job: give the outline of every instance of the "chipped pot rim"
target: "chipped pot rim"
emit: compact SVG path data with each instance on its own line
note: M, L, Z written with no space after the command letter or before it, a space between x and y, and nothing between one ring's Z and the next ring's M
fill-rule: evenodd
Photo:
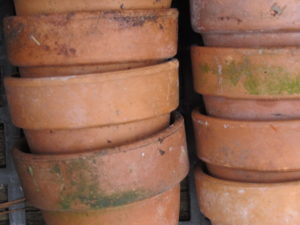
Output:
M104 156L114 154L118 154L123 152L136 151L141 147L143 147L157 143L161 143L166 138L172 135L181 129L184 125L184 119L182 115L178 112L173 112L175 122L172 123L165 129L149 137L127 144L115 147L94 150L87 152L70 153L64 154L38 154L26 153L19 150L17 146L13 149L14 155L17 158L22 159L22 161L56 161L75 160L82 157L87 158L87 157ZM23 142L21 145L25 143Z
M300 85L296 85L300 82L300 68L297 63L299 59L300 48L296 47L268 48L249 48L209 47L192 46L191 50L192 64L193 68L194 86L195 91L201 94L211 96L218 96L226 98L241 99L292 99L300 98Z
M162 71L168 70L171 68L179 68L179 61L176 59L172 59L165 62L153 65L136 68L129 69L110 72L98 73L87 74L81 75L57 76L53 77L32 77L34 78L28 77L6 77L4 80L5 86L15 87L22 86L27 87L52 86L59 86L64 85L88 83L103 82L115 80L120 80L127 79L133 77L138 77L152 75Z

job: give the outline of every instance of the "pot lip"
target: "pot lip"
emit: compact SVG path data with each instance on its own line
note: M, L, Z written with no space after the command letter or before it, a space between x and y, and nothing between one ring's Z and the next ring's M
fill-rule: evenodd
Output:
M225 186L233 188L237 188L256 189L262 189L260 188L269 189L282 188L290 186L299 186L300 188L300 181L288 181L284 182L264 183L256 183L232 181L223 179L216 178L205 173L200 167L201 166L196 166L195 170L194 168L195 173L195 177L196 183L199 182L213 183L214 185Z
M222 53L224 51L232 51L244 54L244 52L249 52L254 54L252 55L261 55L265 53L265 54L269 54L273 53L277 55L277 54L284 53L291 53L296 52L296 53L300 52L300 47L291 46L281 47L250 47L222 47L206 46L192 45L191 48L192 52L197 53L200 51L217 51Z
M138 151L141 147L145 147L153 144L158 142L162 143L165 139L179 131L184 125L184 120L182 115L178 112L174 112L174 122L165 129L149 137L134 142L119 146L110 148L99 149L87 152L74 153L62 154L40 154L26 153L20 150L20 146L24 146L24 139L19 145L15 146L13 150L13 154L15 158L24 161L30 161L41 162L46 161L50 162L70 160L75 160L79 158L87 158L91 157L93 158L97 156L104 156L133 151Z
M195 108L192 112L192 119L195 124L200 124L209 127L212 122L213 126L217 126L225 129L240 128L263 128L274 129L274 127L286 127L289 129L297 127L300 127L300 119L278 120L238 120L227 119L219 117L216 117L205 115L201 113L200 112L199 108Z
M130 69L110 72L88 74L80 75L57 76L51 77L39 77L35 78L27 77L5 77L4 82L5 86L14 87L20 87L20 86L32 88L33 87L54 86L78 84L78 85L82 84L93 83L97 82L97 83L115 80L122 80L134 77L138 77L152 75L157 74L160 72L179 67L179 63L177 59L171 59L171 60L157 64L148 66Z
M69 21L70 17L73 21L76 20L80 21L83 19L93 19L97 20L102 19L117 19L121 17L151 16L155 15L155 17L168 17L173 16L177 17L179 15L179 11L175 8L158 8L156 9L124 9L108 10L86 11L71 12L59 13L46 13L33 15L13 16L9 16L4 18L4 24L8 23L12 20L13 21L17 21L18 19L29 20L33 19L35 20L37 19L45 21L55 19L63 19L67 18Z
M198 54L204 55L208 54L209 55L215 54L217 51L217 55L221 55L225 53L237 53L246 56L261 56L268 55L268 57L274 55L284 57L290 57L297 58L298 55L300 55L300 47L284 47L264 48L260 47L254 48L243 48L221 47L206 47L194 45L191 48L192 62ZM211 96L220 97L231 99L254 100L275 100L296 99L300 99L300 93L268 94L250 94L246 92L245 88L240 89L236 89L232 92L226 90L224 91L217 87L211 87L212 90L209 91L211 84L203 85L202 87L198 87L195 82L194 88L197 93L207 96ZM194 80L198 79L202 76L210 76L205 73L205 75L198 73L193 72ZM215 75L215 73L211 73ZM255 69L252 70L255 71Z

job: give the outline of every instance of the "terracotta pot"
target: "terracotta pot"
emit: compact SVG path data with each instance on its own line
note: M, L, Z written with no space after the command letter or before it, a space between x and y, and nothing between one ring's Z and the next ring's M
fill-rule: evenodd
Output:
M180 189L178 184L177 186L163 193L148 199L142 201L138 201L130 204L115 208L104 209L95 211L75 212L57 212L43 211L43 215L47 225L80 225L84 224L93 225L98 225L101 220L101 224L114 225L120 225L120 221L122 221L122 225L170 225L178 225L179 216L180 194Z
M111 72L115 71L124 70L143 67L158 64L163 62L160 60L158 61L152 61L134 62L130 63L112 64L85 65L71 66L63 66L29 67L20 67L19 70L20 76L25 77L51 77L55 76L78 75L83 75L95 73Z
M118 124L145 119L169 113L175 109L178 105L178 60L173 60L162 64L135 69L107 73L84 75L86 76L73 76L42 78L9 78L5 79L5 87L13 122L18 127L31 130L44 129L65 129L91 127Z
M178 184L187 175L189 167L185 138L184 122L182 117L177 115L175 122L168 128L148 138L130 144L108 149L99 150L83 153L46 155L28 154L24 146L14 149L13 153L18 173L21 180L25 195L28 201L34 206L40 209L50 211L71 211L94 210L124 205L136 201L145 199L151 197L168 190Z
M116 125L95 127L78 129L54 130L25 130L24 132L30 149L32 153L43 154L58 154L67 153L82 152L111 147L118 146L145 138L158 132L167 127L168 127L170 119L170 114L166 114L164 115L155 117L148 119L131 122L123 124Z
M26 15L47 14L73 12L82 11L105 10L130 9L141 9L164 8L169 8L171 5L171 0L109 0L103 1L87 0L89 1L74 0L70 1L66 0L31 0L27 1L23 0L14 0L17 16Z
M196 183L198 200L202 213L211 220L212 225L263 225L283 225L300 224L300 214L298 213L300 209L299 201L300 193L300 185L299 181L295 182L291 182L270 184L257 184L233 182L222 180L206 175L200 169L196 169L195 178Z
M192 47L192 59L194 79L194 87L197 92L204 95L205 106L208 114L219 117L235 119L252 120L262 120L293 119L300 118L300 87L299 83L300 77L299 73L300 67L298 62L300 59L300 49L296 48L251 49L243 48L223 48L201 47Z
M295 46L300 45L299 37L300 17L298 12L300 8L298 0L282 0L274 1L270 0L260 1L246 0L242 1L234 0L191 0L191 17L193 29L202 34L205 44L209 46L244 47L258 47L289 46Z
M196 139L197 153L198 157L207 163L208 170L215 176L226 179L233 180L255 182L271 182L295 180L300 179L300 167L299 136L300 120L278 121L249 121L229 120L205 116L199 113L196 109L192 114Z
M177 33L178 11L175 9L163 9L149 10L128 10L85 12L30 16L18 16L5 18L4 25L7 51L10 62L14 65L22 67L61 66L92 64L126 63L140 61L159 60L173 57L177 51Z

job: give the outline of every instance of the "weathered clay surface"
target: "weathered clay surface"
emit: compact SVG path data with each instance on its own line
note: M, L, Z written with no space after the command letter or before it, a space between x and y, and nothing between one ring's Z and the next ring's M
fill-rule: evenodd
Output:
M290 182L270 184L257 184L233 182L222 180L206 175L198 168L195 174L195 178L199 205L204 215L210 219L213 225L283 225L300 224L300 206L299 202L300 194L300 182Z
M264 33L255 32L243 33L221 33L223 34L215 33L202 33L202 37L204 42L206 46L223 47L237 47L242 48L249 47L258 48L262 47L269 48L276 46L277 47L287 47L300 46L300 30L293 31L295 32L290 31L286 32L280 31L282 32Z
M300 36L299 30L300 22L298 12L300 8L298 0L280 0L276 1L270 0L246 0L242 1L232 0L191 0L191 18L193 29L197 32L202 33L205 44L211 46L244 47L261 47L284 46L294 46L300 44L299 38Z
M198 157L208 164L208 168L215 176L227 179L254 182L268 182L294 180L300 180L300 166L299 138L300 120L276 121L251 121L229 120L205 116L195 110L192 115L194 125ZM225 168L217 168L216 166Z
M95 211L75 212L57 212L43 211L43 215L47 225L100 225L140 225L178 225L179 216L180 194L180 188L178 184L177 186L169 190L151 198L135 202L130 204L115 208L104 209Z
M204 95L204 100L208 114L219 117L238 119L265 120L300 118L300 70L298 53L300 53L299 49L295 48L252 49L246 48L224 48L202 47L192 47L192 58L194 82L194 87L197 92Z
M113 64L91 65L60 66L56 66L32 67L21 67L19 68L19 72L22 77L49 77L58 76L79 75L83 75L95 73L111 72L115 71L124 70L135 68L139 68L141 67L153 65L161 63L163 61L159 60L161 61L151 61L135 62L127 63Z
M175 122L166 129L146 139L126 145L118 147L93 151L85 153L45 155L29 154L24 152L25 150L24 145L20 148L15 148L13 152L17 170L20 177L26 198L32 205L43 210L58 211L66 211L95 210L112 207L116 207L148 198L168 190L178 184L187 175L189 168L188 156L186 147L184 123L182 116L177 116Z
M24 130L27 142L32 153L43 154L58 154L67 153L82 152L111 147L118 146L142 139L158 132L167 127L168 127L170 119L170 113L165 115L159 116L153 118L121 124L106 126L76 129L56 130Z
M48 78L7 78L5 81L6 92L13 121L15 125L22 128L31 130L44 129L65 129L91 127L118 124L150 118L169 113L178 106L178 60L173 60L162 64L135 69L106 73L77 76L52 77Z
M12 64L20 67L33 66L61 66L85 64L126 63L130 62L165 59L173 57L177 51L178 10L174 9L161 9L153 10L149 9L147 10L127 10L107 11L85 12L30 16L18 16L5 18L4 23L4 28L7 50L9 59Z
M93 0L88 0L84 1L80 0L22 0L14 0L17 15L31 15L42 14L74 12L83 11L107 10L128 9L142 9L163 8L167 8L171 6L171 0L105 0L107 1L99 0L101 1Z

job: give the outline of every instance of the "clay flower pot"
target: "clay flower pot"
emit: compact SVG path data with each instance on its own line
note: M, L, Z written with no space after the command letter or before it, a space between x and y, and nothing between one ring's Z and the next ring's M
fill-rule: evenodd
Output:
M92 225L98 225L101 220L101 224L120 225L120 221L122 221L122 225L170 225L178 225L179 216L180 194L180 189L178 184L177 186L154 197L115 208L104 209L102 210L79 212L59 212L43 211L43 215L44 219L48 225L81 225L85 224Z
M218 179L207 175L198 168L195 174L195 178L198 200L202 213L211 220L212 225L252 225L256 224L273 225L283 225L300 224L300 216L299 212L300 208L299 200L300 196L300 181L270 184L257 184L233 182Z
M40 209L48 211L77 211L96 210L120 206L152 197L169 189L179 184L183 178L187 175L189 169L188 156L186 147L184 123L183 118L177 114L174 123L166 129L148 138L129 144L118 147L92 151L83 153L47 155L40 155L27 153L26 146L22 145L14 149L13 152L17 171L20 177L26 199L34 206Z
M250 121L228 120L201 115L196 109L192 114L196 140L197 154L200 159L207 163L207 167L210 173L217 177L230 180L253 182L272 182L300 180L300 163L299 140L300 120L276 121Z
M247 48L223 48L201 47L192 47L192 58L194 82L194 87L196 91L204 96L206 109L209 115L226 118L249 120L265 120L288 119L295 119L300 118L300 76L299 72L300 68L299 62L300 49L296 48L249 49Z
M101 1L93 0L87 0L85 1L79 0L29 0L14 0L17 15L20 16L28 15L45 14L61 13L72 12L84 11L105 10L131 9L143 9L166 8L170 8L172 0L123 0L119 1L113 0L99 0Z
M77 66L82 65L127 63L159 60L171 58L177 53L177 47L178 11L175 9L160 9L154 10L149 9L145 10L127 10L84 12L29 16L18 16L5 18L4 25L6 44L9 59L12 64L21 67Z
M169 121L169 113L178 107L178 60L173 60L168 62L157 65L122 71L81 76L73 76L42 78L6 78L5 83L6 91L13 123L18 127L23 128L28 139L31 150L38 153L54 153L77 152L106 147L128 141L154 133L167 126Z
M193 29L197 32L201 33L206 45L210 46L243 47L262 47L285 46L296 46L300 45L300 17L298 12L300 8L298 0L261 1L245 0L191 0L191 17Z
M150 61L134 62L127 63L107 64L86 65L64 66L58 66L24 67L20 67L19 70L21 77L49 77L60 76L79 75L83 75L95 73L113 72L114 71L125 70L153 65L158 64L163 62L163 60L158 60L154 61Z

